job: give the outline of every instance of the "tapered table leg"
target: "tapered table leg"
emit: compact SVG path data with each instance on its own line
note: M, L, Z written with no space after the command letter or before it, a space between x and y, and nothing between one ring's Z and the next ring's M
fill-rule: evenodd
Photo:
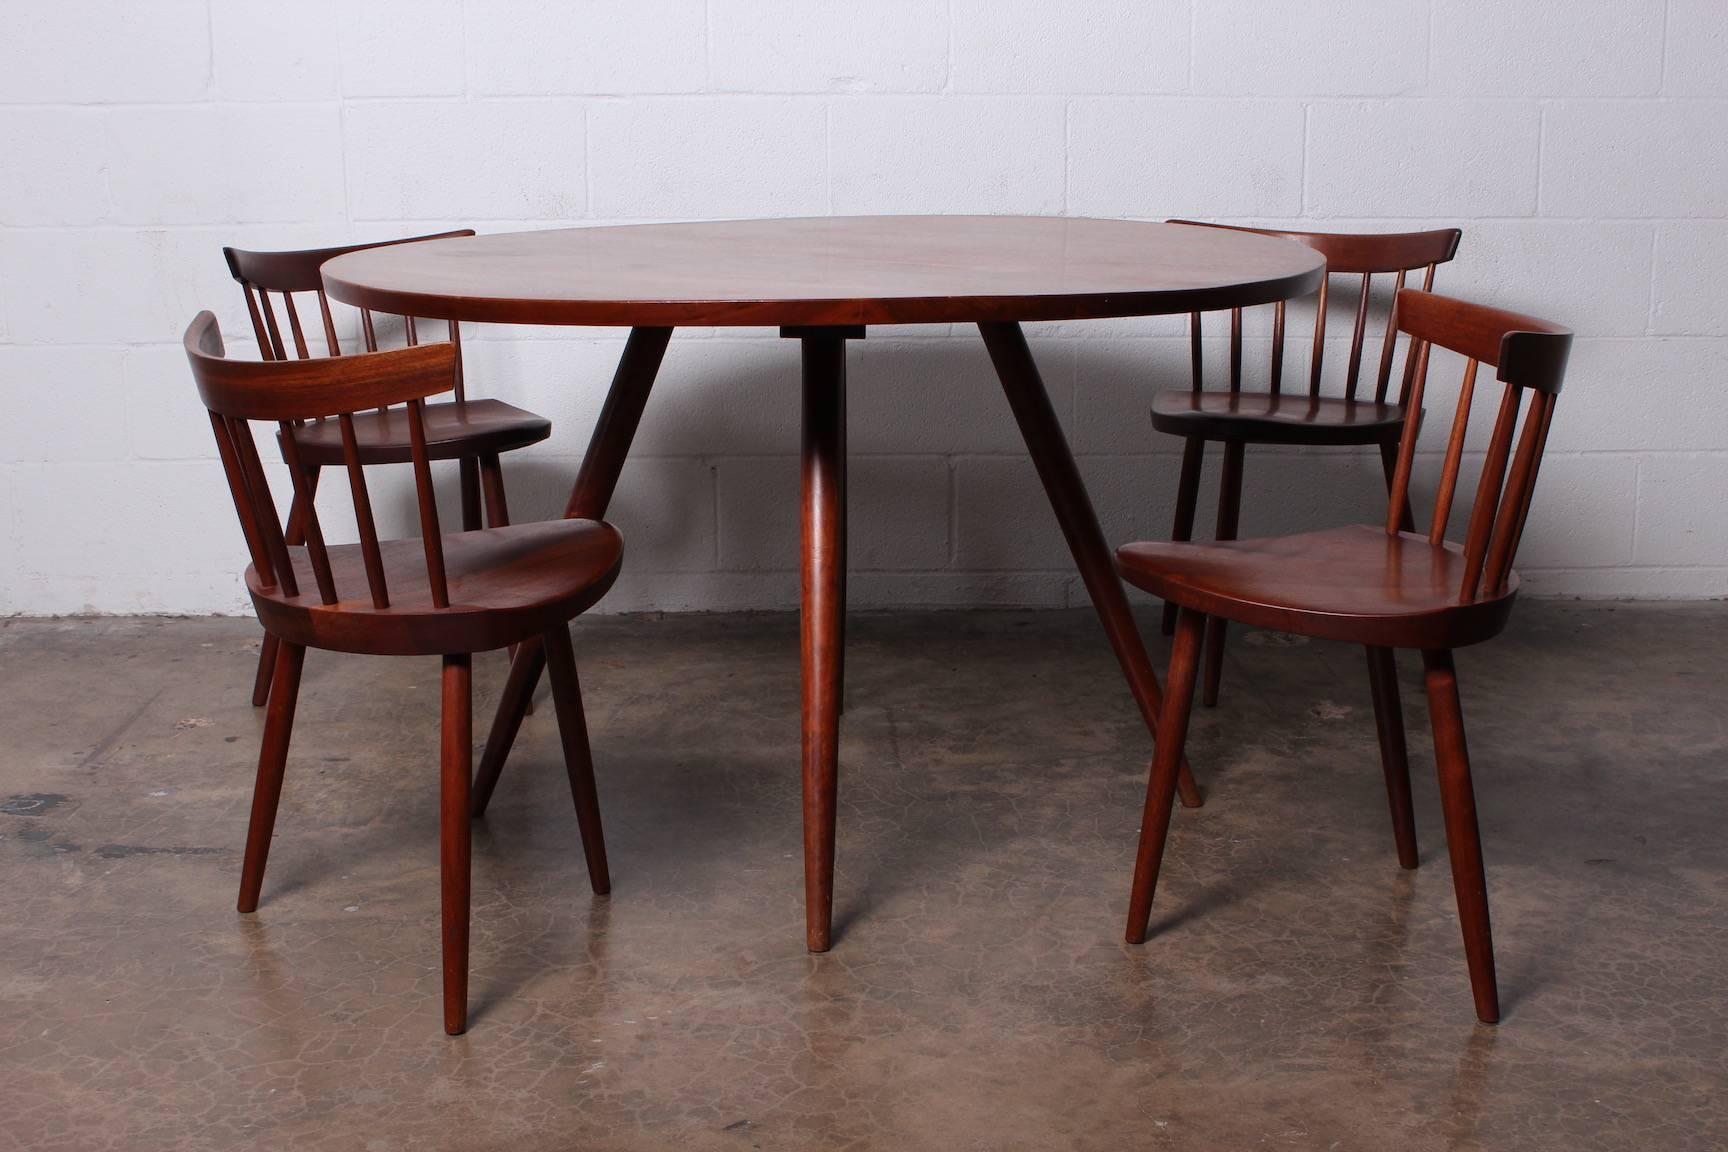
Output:
M1152 667L1088 495L1019 324L1009 322L988 322L978 325L1022 435L1089 594L1149 729L1156 740L1162 698ZM1198 807L1202 798L1184 757L1179 766L1178 791L1185 807Z
M640 327L632 329L565 509L565 518L603 518L614 492L673 329ZM545 665L542 643L536 639L518 644L506 690L499 704L482 758L480 808L490 796Z
M845 579L845 330L812 329L799 332L802 344L802 612L801 616L803 825L807 946L811 952L827 952L831 942Z

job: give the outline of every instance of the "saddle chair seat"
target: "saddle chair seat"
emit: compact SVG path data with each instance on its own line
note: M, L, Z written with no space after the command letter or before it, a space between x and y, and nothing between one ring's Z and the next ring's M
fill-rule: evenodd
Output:
M389 591L388 606L378 609L368 597L362 544L333 545L326 548L335 584L345 597L329 605L321 603L312 562L305 545L287 548L300 592L296 597L265 583L251 565L246 570L247 585L260 618L268 630L294 645L373 655L437 655L505 648L561 627L601 599L617 577L624 547L620 533L608 523L581 519L564 519L442 535L449 607L434 607L421 541L410 538L378 542Z
M1406 532L1391 536L1381 526L1351 525L1306 533L1235 541L1129 544L1118 550L1118 569L1128 582L1171 603L1248 625L1323 639L1385 647L1421 649L1462 647L1491 638L1504 628L1519 586L1516 572L1510 574L1503 591L1464 601L1460 593L1467 567L1463 549L1454 543L1431 544L1426 537Z
M1155 393L1150 417L1156 432L1211 441L1338 446L1396 443L1402 433L1405 409L1394 403L1290 393L1198 391L1172 388Z
M459 401L428 402L422 406L429 459L441 460L501 454L547 440L552 430L548 419L496 399L484 398ZM408 412L403 407L354 413L352 419L360 463L370 465L411 462L411 453ZM307 466L338 467L345 463L340 425L335 419L318 419L301 424L294 433L302 460Z

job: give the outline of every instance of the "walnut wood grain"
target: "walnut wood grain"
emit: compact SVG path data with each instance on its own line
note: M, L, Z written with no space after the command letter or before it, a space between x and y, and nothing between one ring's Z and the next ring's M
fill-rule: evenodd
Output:
M1054 320L1139 315L1250 306L1303 294L1318 285L1323 258L1311 250L1268 237L1142 222L1044 217L897 216L825 218L597 227L458 238L340 256L323 266L323 280L329 296L375 310L438 318L524 324L667 326L775 326Z

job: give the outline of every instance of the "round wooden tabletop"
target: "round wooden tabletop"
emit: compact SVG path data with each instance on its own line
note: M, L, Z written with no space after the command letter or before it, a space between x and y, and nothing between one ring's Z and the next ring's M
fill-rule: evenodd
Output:
M1205 311L1292 298L1317 288L1325 263L1314 251L1287 240L1207 228L1116 220L993 216L884 216L761 220L575 228L454 238L372 249L336 257L322 267L326 290L335 299L381 312L466 321L555 325L694 326L843 325L1055 320Z

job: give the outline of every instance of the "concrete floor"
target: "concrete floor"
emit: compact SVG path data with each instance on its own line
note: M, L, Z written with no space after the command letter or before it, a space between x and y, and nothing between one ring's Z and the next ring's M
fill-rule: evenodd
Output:
M577 628L616 887L609 900L589 895L548 706L531 718L475 847L472 1031L450 1040L439 1029L436 822L437 662L311 655L263 906L249 917L232 910L262 714L246 704L257 634L243 620L0 621L0 1147L26 1149L1019 1149L1703 1149L1728 1145L1727 607L1639 608L1529 603L1503 640L1460 656L1477 768L1506 1018L1497 1029L1473 1022L1413 657L1403 658L1424 865L1412 874L1395 866L1360 652L1263 633L1234 637L1221 708L1199 715L1189 745L1208 806L1178 815L1148 945L1120 943L1148 742L1089 613L898 614L854 617L843 755L837 948L821 958L803 952L799 870L796 620L789 616L585 619ZM502 682L502 656L476 662L483 707Z

